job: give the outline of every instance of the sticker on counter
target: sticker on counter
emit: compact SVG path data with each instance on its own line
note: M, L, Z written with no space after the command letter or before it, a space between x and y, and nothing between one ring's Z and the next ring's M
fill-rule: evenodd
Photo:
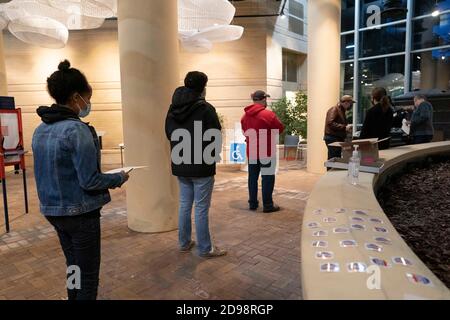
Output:
M380 258L371 257L370 260L373 264L384 267L391 267L391 266L388 261L385 260Z
M344 208L337 208L336 210L335 208L335 213L339 214L344 213L346 213L346 209Z
M328 218L324 218L323 221L323 222L328 223L333 223L337 222L337 219L333 217L326 217Z
M328 236L328 232L324 230L320 230L315 232L314 231L313 236L318 237Z
M431 280L424 276L416 274L408 273L406 275L407 277L412 283L425 285L427 286L431 286L433 285L431 281Z
M414 265L413 264L409 259L402 257L395 257L393 258L392 259L393 263L397 265L410 266Z
M385 223L380 219L376 218L370 218L369 221L373 223L377 223L381 224Z
M309 229L315 229L320 227L320 224L316 222L312 222L307 225Z
M366 249L370 251L372 251L381 252L383 249L380 245L372 243L366 243L365 246Z
M355 224L351 225L351 227L352 229L364 231L365 230L365 226L360 224Z
M388 233L388 230L386 228L380 227L374 227L374 231L382 233Z
M351 247L355 247L357 246L357 242L354 240L343 240L341 241L340 242L340 246L344 248Z
M357 222L364 222L365 220L363 218L359 217L351 217L351 219L350 217L351 221L359 223Z
M313 214L316 215L320 215L324 213L326 211L323 209L317 209L313 211Z
M313 241L312 243L312 247L320 248L324 248L328 247L328 242L326 241L320 240L322 241Z
M337 263L325 263L320 265L320 271L323 272L339 272L340 270L339 264Z
M318 251L315 256L316 258L317 259L328 260L333 258L334 256L333 252L323 251Z
M381 237L376 237L374 238L376 242L387 245L391 245L392 243L392 242L389 238Z
M369 213L365 210L353 210L353 212L354 214L367 216L368 214Z
M366 264L359 262L352 262L347 264L347 271L351 273L355 273L359 272L364 273L366 272L367 268Z
M349 229L345 227L336 227L338 228L334 228L333 231L334 233L338 234L349 233Z

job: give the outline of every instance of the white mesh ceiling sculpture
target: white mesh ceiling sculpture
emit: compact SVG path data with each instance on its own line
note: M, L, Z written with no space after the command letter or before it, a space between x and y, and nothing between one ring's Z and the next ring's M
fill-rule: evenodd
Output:
M64 11L69 14L78 14L84 16L98 18L110 18L114 16L117 5L117 0L48 0L50 5L55 8L60 9Z
M7 26L11 33L24 42L43 47L54 48L64 47L68 40L68 30L77 30L98 28L104 23L104 19L117 15L117 0L13 0L0 6L0 30ZM179 37L183 47L192 52L208 52L212 49L213 43L237 40L242 36L244 29L239 26L230 26L236 10L227 0L178 0L179 26Z
M179 26L179 37L182 45L188 52L203 53L209 52L212 48L212 43L232 41L240 39L245 28L238 26L231 26L230 24L234 17L236 9L228 0L178 0Z

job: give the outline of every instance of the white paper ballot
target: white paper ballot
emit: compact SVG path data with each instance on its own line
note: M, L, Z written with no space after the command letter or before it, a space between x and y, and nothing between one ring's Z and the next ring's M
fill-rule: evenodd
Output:
M105 174L114 174L119 173L123 171L127 173L132 172L130 171L135 170L147 168L149 167L145 166L135 166L133 167L127 167L115 169L105 172Z
M405 119L403 119L402 125L402 129L408 136L410 133L410 127L407 123L407 120Z

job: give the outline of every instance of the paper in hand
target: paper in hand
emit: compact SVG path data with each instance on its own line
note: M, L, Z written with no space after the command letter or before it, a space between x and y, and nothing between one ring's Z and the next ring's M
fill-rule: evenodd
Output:
M105 172L105 174L114 174L119 173L123 171L127 173L129 173L134 170L143 169L148 167L144 166L137 166L133 167L131 166L132 167L127 167L115 169Z
M408 136L410 133L410 127L407 123L407 120L405 119L403 119L402 124L402 131L404 131Z

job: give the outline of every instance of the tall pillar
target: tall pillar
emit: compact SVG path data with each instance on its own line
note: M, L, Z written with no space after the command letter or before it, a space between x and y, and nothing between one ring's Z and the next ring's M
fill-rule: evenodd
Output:
M152 233L169 231L177 228L177 186L170 169L170 152L164 129L166 116L173 92L179 84L178 55L178 47L177 0L152 1L144 0L119 0L118 7L119 48L120 54L124 134L126 165L148 166L148 170L134 171L127 185L127 197L128 227L134 231Z
M327 157L327 150L323 139L326 113L329 108L337 103L339 99L340 83L340 34L341 12L341 0L308 0L308 10L309 14L308 21L308 124L308 152L307 167L309 172L316 173L323 173L327 170L323 167Z
M4 31L0 30L0 96L5 96L8 94L7 85L6 67L5 64L4 48L3 37L3 32Z

